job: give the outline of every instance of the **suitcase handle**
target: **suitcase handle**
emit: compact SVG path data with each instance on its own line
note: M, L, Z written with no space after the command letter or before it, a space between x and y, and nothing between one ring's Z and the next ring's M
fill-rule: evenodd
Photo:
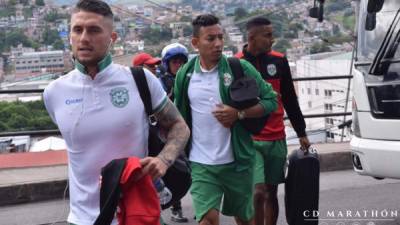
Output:
M307 149L305 149L302 147L299 148L304 152L304 155L306 155L310 153L315 154L313 153L317 153L316 147L315 149L314 147L310 145Z

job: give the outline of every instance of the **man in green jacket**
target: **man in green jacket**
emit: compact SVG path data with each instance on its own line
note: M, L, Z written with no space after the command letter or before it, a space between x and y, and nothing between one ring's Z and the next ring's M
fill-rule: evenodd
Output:
M229 216L234 216L238 225L252 225L254 213L253 204L253 170L255 155L251 134L237 121L244 118L255 118L263 116L273 111L277 108L276 94L270 85L264 82L257 70L249 63L245 61L240 61L244 74L255 79L260 91L260 99L259 104L243 110L236 109L228 105L231 100L229 94L229 88L234 79L233 74L226 58L222 53L224 42L223 38L224 34L218 18L209 14L199 16L192 22L193 28L192 44L198 51L200 55L187 62L178 72L174 88L175 103L192 131L191 143L186 146L192 170L192 183L191 192L196 218L201 225L219 225L219 214L222 199L222 213Z

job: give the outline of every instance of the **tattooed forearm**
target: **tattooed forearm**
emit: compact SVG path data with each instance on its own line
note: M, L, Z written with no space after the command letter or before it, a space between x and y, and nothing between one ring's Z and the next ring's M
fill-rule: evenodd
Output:
M169 99L167 105L157 114L158 122L161 128L168 131L166 144L163 149L158 156L158 157L168 165L172 164L181 151L183 151L185 147L190 135L190 131L184 120L177 109Z

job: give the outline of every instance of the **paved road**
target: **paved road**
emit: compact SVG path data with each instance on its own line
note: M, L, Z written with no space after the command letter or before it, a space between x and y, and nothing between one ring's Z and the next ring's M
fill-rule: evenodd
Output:
M349 170L345 171L325 172L321 174L320 211L320 225L396 225L400 224L400 180L393 180L387 179L379 181L369 177L360 176ZM57 200L46 202L0 207L0 225L27 225L50 224L57 221L65 221L68 209L68 201ZM183 200L184 214L192 219L185 225L193 225L197 224L193 219L193 212L191 206L190 197L188 194ZM233 219L226 217L221 217L221 225L229 225L234 224ZM281 204L281 212L278 223L280 225L285 225L284 210ZM170 213L167 209L162 215L170 225L179 225L169 221ZM279 189L279 201L283 202L283 188ZM65 225L65 222L55 223L58 225ZM386 218L384 209L389 213ZM367 214L366 218L363 213ZM350 214L352 217L345 215Z

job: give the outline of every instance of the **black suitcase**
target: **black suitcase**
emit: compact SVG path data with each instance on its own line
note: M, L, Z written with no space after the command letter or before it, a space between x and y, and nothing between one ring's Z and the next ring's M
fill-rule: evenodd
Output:
M320 167L317 151L311 147L310 147L307 153L305 153L300 149L293 151L288 158L288 169L285 184L285 200L286 218L289 225L318 225L319 184Z

